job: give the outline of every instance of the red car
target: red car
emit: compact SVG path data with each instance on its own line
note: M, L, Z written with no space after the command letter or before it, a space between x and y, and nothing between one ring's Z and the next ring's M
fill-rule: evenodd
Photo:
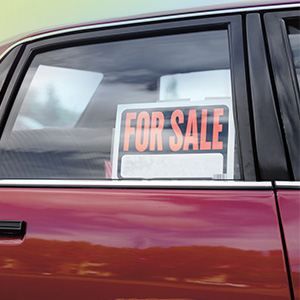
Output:
M300 42L299 1L271 5L269 1L262 1L260 6L183 11L96 24L56 30L31 36L1 48L0 77L0 279L1 299L100 299L107 300L292 299L300 299L300 240L299 236L300 192L300 110Z

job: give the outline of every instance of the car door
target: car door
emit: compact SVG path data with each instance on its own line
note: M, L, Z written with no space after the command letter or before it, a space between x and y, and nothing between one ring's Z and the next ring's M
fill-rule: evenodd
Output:
M288 260L295 297L295 299L299 299L300 295L299 288L299 243L300 239L299 232L299 223L300 201L300 189L299 182L276 182L278 200L282 222L286 245L287 248Z
M300 145L299 141L300 137L299 129L300 125L299 94L300 70L299 72L300 44L299 39L300 35L299 20L299 9L296 10L282 11L265 14L264 18L268 37L268 43L270 50L270 54L279 107L283 130L285 134L287 151L290 163L291 177L290 181L280 181L276 182L277 194L286 246L289 266L296 299L300 299L299 277L300 253L299 247L300 243L299 230L299 222L300 200L299 187L300 173L299 169L300 165L299 158Z
M257 163L254 155L248 93L242 17L238 14L211 18L195 14L188 17L176 17L124 22L71 32L58 32L49 37L41 36L26 45L2 101L0 115L2 128L0 161L0 218L1 222L0 279L2 299L51 299L202 299L290 299L290 294L273 187L269 173ZM281 133L275 129L270 142L280 144ZM283 170L282 180L286 179L287 169L284 161L276 170ZM276 124L275 111L270 114Z

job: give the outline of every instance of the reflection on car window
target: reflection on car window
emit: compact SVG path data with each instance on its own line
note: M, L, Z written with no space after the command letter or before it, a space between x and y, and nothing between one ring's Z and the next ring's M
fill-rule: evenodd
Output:
M224 69L222 70L214 70L194 72L177 74L167 75L162 76L160 80L160 100L188 99L192 101L202 100L206 100L210 98L225 97L231 97L231 90L230 69Z
M168 178L230 179L239 178L232 100L230 60L227 30L214 30L199 32L119 41L73 47L50 51L36 55L25 77L6 127L1 147L0 178L73 178L122 179L145 178L149 179Z
M56 127L73 127L76 122L79 118L89 102L101 81L104 75L100 73L49 66L39 65L27 91L21 108L13 128L14 130L27 129L38 129Z
M300 86L300 23L298 18L297 20L290 22L289 23L287 27L288 29L288 35L292 52L293 60L297 78L298 84L298 90Z

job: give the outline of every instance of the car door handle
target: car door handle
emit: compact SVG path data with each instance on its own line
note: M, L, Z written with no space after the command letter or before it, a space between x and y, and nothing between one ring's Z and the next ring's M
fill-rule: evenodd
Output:
M0 220L0 238L20 239L23 239L24 235L25 237L26 229L26 222L24 221L6 221Z

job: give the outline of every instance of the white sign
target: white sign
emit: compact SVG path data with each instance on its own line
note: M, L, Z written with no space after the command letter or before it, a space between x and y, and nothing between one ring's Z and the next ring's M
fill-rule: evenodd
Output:
M157 103L118 105L114 141L112 178L124 179L143 178L147 179L172 178L233 179L234 171L234 148L235 136L232 107L230 98L203 101L161 102Z

